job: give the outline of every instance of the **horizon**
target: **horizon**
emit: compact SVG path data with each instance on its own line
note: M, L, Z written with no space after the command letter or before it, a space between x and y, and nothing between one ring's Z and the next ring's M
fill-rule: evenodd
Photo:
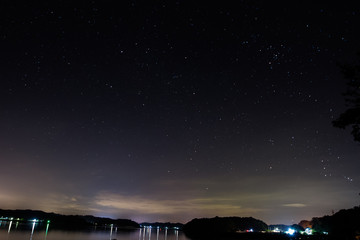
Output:
M344 4L295 2L233 1L219 4L182 1L139 2L135 1L93 1L86 3L55 0L23 3L6 2L0 10L1 82L0 101L0 176L7 181L0 181L0 207L9 209L26 208L70 214L83 214L150 222L154 220L187 222L195 218L221 216L250 216L268 223L291 224L358 205L360 188L360 148L348 129L335 128L332 124L348 107L343 94L349 87L339 65L359 65L360 36L357 31L360 20L360 3Z
M156 221L158 220L152 221L135 221L134 219L126 218L113 218L105 216L99 216L88 214L65 214L49 211L51 212L41 210L27 209L4 209L0 208L0 210L9 211L25 211L38 212L36 211L42 212L46 214L54 214L66 216L88 216L102 218L108 218L112 220L130 220L135 222L139 224L148 223L158 223L165 224L163 223L178 224L182 224L184 225L189 222L195 219L203 219L203 218L207 219L219 217L220 218L234 217L245 218L253 218L262 221L269 226L274 225L291 225L295 224L298 225L301 221L305 220L308 221L312 221L313 218L323 217L325 216L329 216L331 215L318 216L314 216L310 219L303 219L301 220L297 223L285 224L287 223L270 223L270 224L261 219L256 218L251 216L221 216L205 217L193 218L186 222L172 221ZM331 214L332 215L333 215L342 210L349 210L347 209L340 209L340 210ZM360 207L360 204L359 206L355 206L351 208L351 209L355 207ZM5 216L8 217L12 217L10 216ZM45 220L47 219L43 219L41 220Z

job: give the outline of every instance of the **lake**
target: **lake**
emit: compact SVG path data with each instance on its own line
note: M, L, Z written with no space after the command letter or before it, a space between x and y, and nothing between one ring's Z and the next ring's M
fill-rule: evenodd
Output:
M170 229L142 228L132 231L119 231L115 228L111 229L109 226L107 229L94 229L90 231L77 231L55 230L51 230L51 224L47 224L46 227L41 227L36 223L29 222L25 223L14 221L0 221L0 239L3 240L110 240L114 239L121 240L190 240L181 231Z

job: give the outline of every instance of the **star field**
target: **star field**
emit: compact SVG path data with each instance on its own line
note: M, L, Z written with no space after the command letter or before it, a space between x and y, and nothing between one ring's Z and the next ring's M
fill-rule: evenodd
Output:
M159 1L155 3L137 1L113 2L90 1L86 4L67 1L54 1L39 3L3 3L0 12L0 64L1 68L0 109L0 175L12 181L1 181L0 208L30 208L54 212L128 218L138 221L188 221L196 217L231 216L252 216L270 223L293 223L359 204L359 146L347 131L334 128L331 123L346 107L342 94L347 87L337 63L354 63L359 46L358 26L360 15L357 4L334 5L330 4L295 2L240 1L217 4L180 1Z

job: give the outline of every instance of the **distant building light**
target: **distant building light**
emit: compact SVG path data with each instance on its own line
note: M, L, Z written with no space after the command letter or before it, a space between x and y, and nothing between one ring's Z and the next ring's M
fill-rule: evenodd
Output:
M275 228L273 231L273 232L280 233L280 232L279 228Z
M295 230L291 228L290 228L284 233L291 235L293 235L295 232Z
M312 229L310 228L306 228L305 231L306 234L308 235L312 235Z

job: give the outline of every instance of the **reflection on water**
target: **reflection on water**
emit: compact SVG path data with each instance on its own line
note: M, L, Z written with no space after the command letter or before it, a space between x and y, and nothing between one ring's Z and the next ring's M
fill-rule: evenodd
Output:
M8 232L9 234L11 229L12 223L14 221L11 220L9 225Z
M14 220L0 220L0 239L3 240L190 240L180 231L172 229L166 229L146 227L131 231L118 231L118 229L112 225L105 230L81 231L52 230L50 221L41 223L37 220L27 222L23 222Z
M32 240L33 235L36 222L35 219L33 222L32 229L31 233L30 240Z
M50 221L48 221L47 224L45 234L45 238L44 239L46 240L48 232Z
M153 228L151 227L146 227L144 228L140 228L139 233L139 240L149 240L153 239L155 240L155 238L152 238L151 233L151 232ZM168 234L168 229L166 228L163 230L158 227L156 229L156 240L167 240ZM170 230L172 231L171 236L171 240L179 240L179 230L175 230ZM183 239L187 239L185 237L185 235Z
M155 240L155 238L152 238L151 233L152 235L152 227L143 227L145 228L140 228L139 233L139 240L151 240L151 239ZM158 226L156 229L156 240L167 240L168 234L168 228L162 229L161 230ZM179 230L175 230L177 229L173 230L169 230L171 231L171 234L169 234L171 238L169 239L174 240L179 240ZM188 239L184 236L182 236L183 238L181 239Z

